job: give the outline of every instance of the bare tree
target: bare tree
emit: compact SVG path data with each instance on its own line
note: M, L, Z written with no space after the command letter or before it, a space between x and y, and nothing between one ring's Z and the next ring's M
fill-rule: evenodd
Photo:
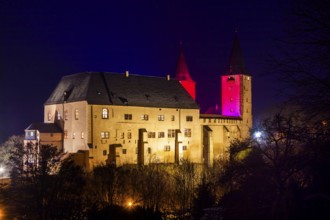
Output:
M330 2L327 0L317 0L313 1L303 0L292 0L286 18L287 30L284 35L279 37L278 43L279 47L279 53L272 59L273 63L272 69L279 75L280 80L284 83L282 89L283 94L290 98L290 102L294 104L298 104L304 112L308 114L310 119L317 119L318 121L329 120L330 116Z

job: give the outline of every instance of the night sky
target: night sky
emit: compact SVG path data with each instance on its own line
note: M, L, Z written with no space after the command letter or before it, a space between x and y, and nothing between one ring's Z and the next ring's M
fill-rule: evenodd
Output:
M190 74L197 84L197 100L203 110L209 106L214 106L220 99L220 75L224 73L233 42L235 29L237 30L247 69L253 77L253 114L256 121L260 114L279 100L276 89L277 83L274 77L267 74L268 68L265 59L274 49L275 44L274 40L283 28L283 1L275 0L248 1L244 0L212 1L110 1L68 1L0 0L0 9L0 143L15 134L22 134L31 122L43 121L43 105L63 75L87 71L117 72L122 73L127 70L132 74L159 76L174 75L181 40Z

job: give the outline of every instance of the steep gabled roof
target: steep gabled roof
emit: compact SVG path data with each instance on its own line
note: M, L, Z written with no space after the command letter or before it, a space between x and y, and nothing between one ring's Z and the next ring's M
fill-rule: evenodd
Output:
M158 107L198 109L199 107L176 79L167 80L166 78L137 75L130 74L127 78L124 74L113 73L93 72L86 72L72 75L64 76L59 83L51 95L45 103L45 105L54 104L59 104L65 102L86 101L90 104L130 106L153 107Z
M234 41L231 53L229 59L228 65L226 68L226 73L227 75L234 74L243 74L247 73L244 62L243 55L241 50L239 41L238 36L236 31L235 34Z
M185 58L182 47L181 46L179 56L176 68L176 73L175 78L180 81L185 81L183 80L189 81L193 81L189 73L189 71L186 63Z
M54 123L46 123L40 122L36 122L31 124L24 130L37 130L42 133L62 133L62 130Z

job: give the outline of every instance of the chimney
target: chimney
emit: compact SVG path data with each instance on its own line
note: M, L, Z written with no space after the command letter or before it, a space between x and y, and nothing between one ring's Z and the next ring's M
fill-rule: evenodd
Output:
M129 71L127 69L125 72L125 77L129 77Z
M168 82L170 79L170 75L168 73L167 78Z

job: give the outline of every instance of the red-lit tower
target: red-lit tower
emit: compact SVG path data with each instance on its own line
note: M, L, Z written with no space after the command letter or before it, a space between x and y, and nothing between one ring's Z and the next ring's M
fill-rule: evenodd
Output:
M246 125L246 128L252 128L252 98L251 81L251 77L246 70L243 57L240 46L237 34L236 32L235 35L233 46L229 60L229 62L225 72L225 75L221 76L222 100L222 115L227 116L241 117L243 121L243 125Z
M175 77L181 84L194 100L196 100L195 86L195 82L192 79L189 73L188 68L186 64L185 58L184 56L182 47L181 46L179 56L176 68L176 73Z

